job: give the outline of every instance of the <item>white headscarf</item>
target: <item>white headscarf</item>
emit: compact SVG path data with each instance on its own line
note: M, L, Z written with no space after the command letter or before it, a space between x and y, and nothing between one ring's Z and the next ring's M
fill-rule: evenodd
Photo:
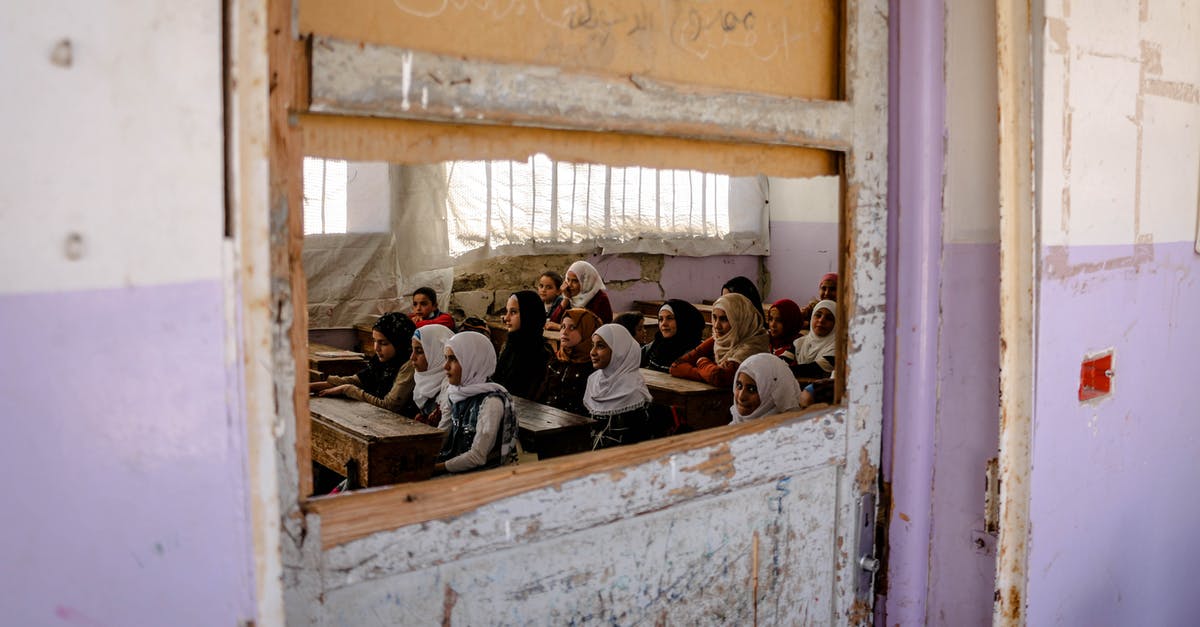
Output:
M735 403L730 409L733 424L790 411L799 408L800 387L784 360L770 353L760 353L751 356L741 363L735 376L734 383L735 389L737 384L737 375L745 374L754 380L760 399L760 404L750 415L740 415Z
M833 371L833 365L827 358L835 355L837 322L836 317L836 302L829 300L822 300L815 305L810 320L810 332L794 342L796 363L801 364L816 362L827 372ZM825 337L816 337L813 321L818 310L825 309L835 316L835 325Z
M583 260L572 263L568 269L568 273L574 273L580 281L581 290L579 294L569 299L574 308L585 308L598 292L606 288L597 269L589 263Z
M641 351L639 345L624 326L617 324L605 324L595 331L612 350L612 359L605 368L594 371L588 378L583 403L592 415L614 415L640 407L652 399L640 371Z
M413 397L415 403L419 409L430 399L437 398L447 383L446 374L444 370L445 357L444 350L445 343L454 333L448 328L439 324L425 326L416 330L412 339L420 343L425 353L428 366L424 372L414 372L414 388Z
M495 350L489 338L477 332L467 331L451 336L445 343L445 347L452 351L462 368L462 377L459 385L448 384L447 389L449 401L456 403L477 395L497 391L507 391L502 385L487 380L495 371L497 360Z

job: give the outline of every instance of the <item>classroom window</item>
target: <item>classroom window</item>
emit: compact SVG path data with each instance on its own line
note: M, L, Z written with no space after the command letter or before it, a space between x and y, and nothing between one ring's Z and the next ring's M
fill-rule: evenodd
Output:
M347 207L348 165L346 161L340 160L305 157L303 165L303 193L304 235L345 233L347 229Z
M655 241L709 238L718 242L730 234L730 176L687 170L623 167L558 161L539 153L523 161L453 161L446 166L449 251L453 257L476 249L539 244L625 243L640 240ZM755 214L761 211L761 205L751 208Z

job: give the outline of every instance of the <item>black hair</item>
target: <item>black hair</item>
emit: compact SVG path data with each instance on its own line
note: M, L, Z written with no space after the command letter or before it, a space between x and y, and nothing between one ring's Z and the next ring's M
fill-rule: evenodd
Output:
M562 276L556 272L551 270L548 270L539 275L539 278L543 277L547 277L551 278L554 282L556 286L561 286L564 280Z
M644 317L642 313L635 311L628 311L620 314L614 318L614 323L624 326L630 333L633 338L637 339L644 322Z
M427 297L436 309L438 304L436 292L430 287L426 286L418 287L413 293L413 296L419 295L423 295Z

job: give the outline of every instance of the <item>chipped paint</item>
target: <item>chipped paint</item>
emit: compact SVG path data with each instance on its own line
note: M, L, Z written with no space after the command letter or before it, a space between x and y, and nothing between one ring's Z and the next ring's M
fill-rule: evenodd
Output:
M856 598L857 502L864 485L873 492L878 460L882 389L885 247L887 1L861 0L846 3L846 101L810 102L737 94L685 97L661 85L624 86L590 77L517 65L509 68L412 51L412 82L399 91L423 90L422 110L403 111L403 94L362 93L332 106L329 85L351 86L364 66L341 66L341 77L320 59L363 59L390 51L324 41L314 46L313 107L435 120L481 117L487 123L536 125L845 149L844 223L849 255L845 261L847 344L855 348L838 375L846 386L845 405L814 414L730 427L725 440L690 449L669 449L670 441L638 444L647 454L619 467L572 474L551 484L493 498L481 504L382 531L356 532L347 507L310 508L300 546L288 550L297 580L289 583L289 618L299 623L432 622L524 624L578 622L748 623L781 624L866 622L870 598ZM344 497L346 503L386 498L389 509L413 504L402 497L423 490L387 490ZM470 74L470 83L428 82L429 70L444 67L443 78ZM423 507L437 506L437 494L417 499ZM447 590L457 591L454 603L446 604ZM567 116L554 107L575 106Z

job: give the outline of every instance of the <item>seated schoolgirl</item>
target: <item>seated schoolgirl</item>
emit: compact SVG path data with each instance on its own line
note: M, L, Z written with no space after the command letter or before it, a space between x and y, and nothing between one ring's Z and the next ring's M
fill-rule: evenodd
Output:
M769 343L759 315L755 315L754 305L743 294L731 293L720 297L712 306L712 336L677 360L671 367L669 372L672 376L702 381L718 387L726 387L732 385L735 373L741 362L752 355L769 351Z
M596 268L586 261L576 261L568 269L562 288L564 299L551 315L551 319L546 323L545 328L552 330L560 329L560 323L554 319L560 319L567 309L576 308L588 309L597 315L603 323L612 323L613 315L611 305L603 282Z
M612 323L618 324L626 328L635 340L640 346L642 341L641 338L644 321L644 317L640 312L634 311L627 311L615 316Z
M544 380L549 355L543 335L544 313L541 299L533 291L524 290L512 294L507 300L503 319L508 331L507 339L500 353L496 370L493 380L502 385L513 395L532 400Z
M737 293L746 297L752 304L759 315L760 323L765 322L763 311L761 295L756 285L748 278L744 276L736 276L725 283L722 287L722 295L733 293Z
M688 351L700 344L705 324L702 315L691 303L678 299L671 299L662 305L658 313L659 326L654 339L642 348L641 366L662 372L668 372L672 363Z
M593 372L590 356L592 345L592 336L602 323L597 315L585 309L569 309L563 319L562 336L557 353L547 366L545 379L537 396L537 401L572 413L587 414L583 398L589 375Z
M772 304L767 313L767 329L772 353L790 364L795 363L794 348L794 342L799 337L803 321L799 305L788 299L781 299Z
M821 277L818 287L818 294L817 298L811 300L801 311L803 322L802 330L809 331L810 318L817 303L824 300L837 302L838 281L838 277L837 273L827 273Z
M411 320L403 314L391 312L382 315L374 325L372 332L375 354L368 362L367 367L356 374L348 377L330 376L324 381L310 383L310 391L323 396L341 396L367 402L382 408L406 415L413 415L412 400L415 368L410 359L412 338L415 328Z
M600 327L592 336L591 363L595 371L588 378L583 402L590 415L596 422L593 428L593 449L604 448L645 440L649 421L648 409L651 397L640 371L640 352L638 343L623 325L607 324Z
M782 360L768 353L760 353L749 357L739 366L733 386L734 405L729 409L734 424L798 409L800 405L800 387L787 366Z
M434 470L437 475L444 472L459 473L517 463L517 421L510 396L503 386L487 380L494 370L496 363L496 354L490 340L481 334L473 332L465 332L450 336L444 348L448 406L437 428L449 431Z
M452 331L456 330L454 319L450 314L442 312L438 309L436 292L431 287L419 287L412 296L412 312L410 316L417 328L433 324L437 324L447 327Z
M454 334L444 326L434 324L416 330L411 341L412 349L411 361L415 368L414 377L413 402L417 410L412 419L433 426L440 424L443 411L448 405L446 394L447 380L444 368L445 358L444 351L445 343Z
M564 281L562 277L556 272L547 270L540 275L536 285L537 291L544 308L544 317L548 319L558 306L564 299L561 293L561 286ZM555 320L555 322L560 322L561 316L559 320Z
M826 378L833 371L836 358L836 303L829 300L822 300L815 305L810 321L811 330L808 334L796 340L794 345L795 363L791 368L794 376L809 378Z

